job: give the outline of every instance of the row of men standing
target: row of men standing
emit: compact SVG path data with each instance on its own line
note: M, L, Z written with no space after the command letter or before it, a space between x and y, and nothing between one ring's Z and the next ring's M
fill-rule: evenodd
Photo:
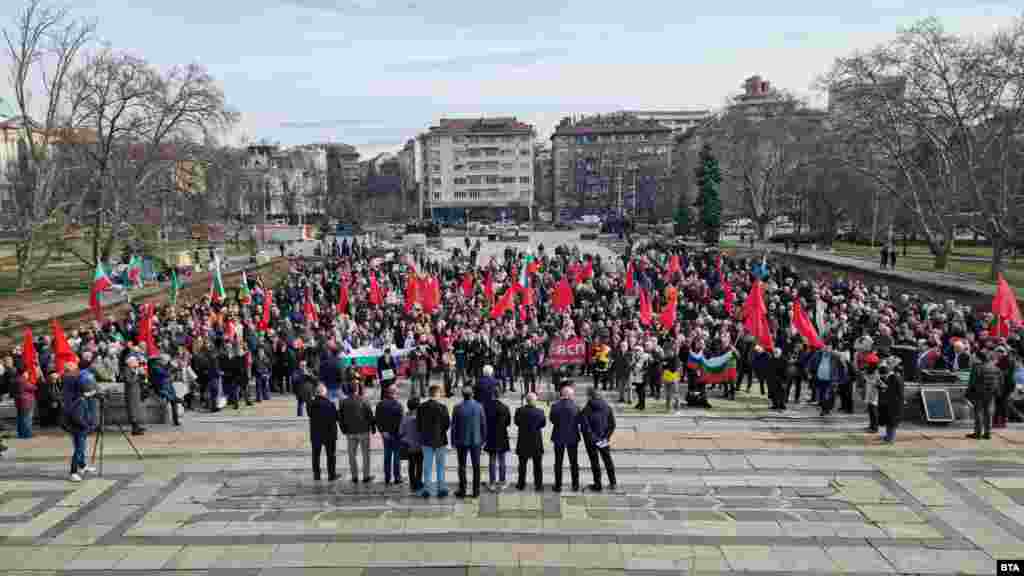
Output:
M320 480L320 451L327 451L328 480L337 479L335 454L338 429L347 436L350 472L353 483L360 481L357 451L362 451L362 482L370 482L368 446L370 435L379 432L383 438L385 484L402 483L400 459L408 460L408 473L411 489L423 497L448 495L445 472L449 439L457 451L459 486L456 497L479 497L481 485L481 451L489 454L490 488L499 490L505 483L506 456L510 449L508 427L514 422L518 430L516 449L518 460L517 489L525 489L527 465L532 463L534 489L543 490L543 431L548 421L552 424L551 440L555 450L555 491L562 491L564 462L568 456L572 490L580 490L578 454L579 442L583 441L590 462L593 479L590 490L602 491L602 463L606 471L609 489L617 487L609 443L615 429L614 413L595 388L588 390L588 401L582 410L577 406L573 387L567 386L560 389L560 400L552 405L548 418L538 406L536 394L528 394L524 405L517 409L513 420L508 408L496 394L496 381L484 376L475 388L463 387L463 400L449 413L440 385L431 385L429 398L421 404L416 396L408 400L408 412L404 414L394 386L386 388L374 413L360 392L345 399L337 410L321 384L309 407L314 479ZM471 464L472 492L468 493L466 465Z

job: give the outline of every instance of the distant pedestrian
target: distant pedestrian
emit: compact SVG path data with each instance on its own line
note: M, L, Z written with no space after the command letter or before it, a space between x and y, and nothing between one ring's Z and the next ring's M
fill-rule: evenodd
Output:
M896 248L894 244L889 244L889 263L891 269L895 269L896 266L897 252Z
M974 415L974 432L968 435L968 438L977 439L990 439L992 418L995 395L1002 385L1002 374L996 363L995 355L982 351L978 353L979 360L972 371L968 385L967 397L973 405Z
M518 461L518 468L517 489L523 490L525 486L527 463L532 461L535 490L539 492L543 490L543 471L542 467L543 445L542 429L546 426L546 421L543 411L536 407L537 395L530 392L526 397L527 404L518 408L515 414L515 423L518 429L517 451Z
M37 368L33 368L33 372L26 370L17 376L16 381L15 400L17 437L23 439L32 438L33 434L32 426L36 403L37 383L41 378L41 371Z
M452 443L457 450L459 487L455 497L464 498L468 495L466 491L467 485L466 468L467 458L471 461L473 481L473 487L472 498L478 498L480 493L480 456L481 448L487 436L487 428L485 412L480 403L473 399L473 391L472 387L467 386L462 389L463 401L453 410L452 427Z
M590 486L591 490L602 491L602 482L601 463L603 462L608 478L609 489L615 490L617 486L614 464L610 452L610 440L615 431L616 426L614 413L606 402L600 397L600 392L591 387L588 391L588 403L581 412L581 429L591 467L593 482Z
M327 387L322 384L317 387L315 397L309 402L308 411L310 426L310 436L312 447L312 468L315 482L321 480L320 454L323 449L326 453L328 481L333 482L337 479L336 458L336 446L339 420L336 406L327 396Z
M372 410L364 397L364 393L361 389L341 402L339 410L339 427L347 439L348 456L351 479L353 483L358 483L360 470L357 460L357 452L362 450L362 469L363 473L362 482L367 483L372 482L374 478L370 473L369 445L370 435L376 431Z
M434 384L429 389L430 397L417 408L417 427L422 445L423 455L423 477L420 495L424 497L429 497L433 487L433 495L443 498L448 496L448 489L445 479L448 439L448 432L451 422L447 406L440 401L442 393L442 385ZM431 481L431 473L435 473L436 484Z
M887 267L889 260L889 251L888 246L883 244L880 250L880 258L881 268L884 269Z

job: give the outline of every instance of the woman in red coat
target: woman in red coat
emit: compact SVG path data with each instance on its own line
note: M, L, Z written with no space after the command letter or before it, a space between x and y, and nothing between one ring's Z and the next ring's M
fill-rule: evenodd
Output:
M29 377L28 372L23 372L17 378L17 391L15 399L15 403L17 411L17 437L24 439L32 438L32 424L36 400L37 385Z

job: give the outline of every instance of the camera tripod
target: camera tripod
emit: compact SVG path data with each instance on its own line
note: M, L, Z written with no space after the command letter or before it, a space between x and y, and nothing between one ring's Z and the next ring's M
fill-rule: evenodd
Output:
M104 430L106 423L106 399L104 395L97 395L96 398L99 405L97 430L92 457L92 463L95 467L97 463L97 455L99 460L97 468L98 472L98 476L102 477L103 473L104 450L105 446L104 439ZM143 459L142 455L131 439L129 435L125 430L120 422L114 422L118 430L135 453L139 460Z

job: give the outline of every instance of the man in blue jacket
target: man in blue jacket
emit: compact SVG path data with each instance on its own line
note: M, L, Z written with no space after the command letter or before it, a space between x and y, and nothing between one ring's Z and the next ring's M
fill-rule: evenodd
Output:
M466 498L466 472L467 454L471 459L473 474L473 487L472 498L478 498L480 491L480 457L481 449L487 434L485 413L480 403L473 399L473 389L467 385L463 390L463 402L456 406L453 412L453 419L451 436L453 445L457 448L459 489L455 497Z
M490 365L485 365L482 369L482 374L477 383L474 391L474 395L477 400L481 402L486 402L498 397L497 393L498 385L497 381L494 377L494 368Z
M579 491L579 478L578 445L580 439L579 426L579 410L574 399L574 388L565 385L560 392L560 400L551 407L549 417L553 427L551 439L555 450L555 483L553 488L554 492L560 492L562 487L563 465L565 455L568 451L571 478L573 491Z
M338 403L339 399L339 358L337 354L337 345L333 340L328 344L328 349L321 359L319 370L320 379L327 389L327 397L333 402Z

